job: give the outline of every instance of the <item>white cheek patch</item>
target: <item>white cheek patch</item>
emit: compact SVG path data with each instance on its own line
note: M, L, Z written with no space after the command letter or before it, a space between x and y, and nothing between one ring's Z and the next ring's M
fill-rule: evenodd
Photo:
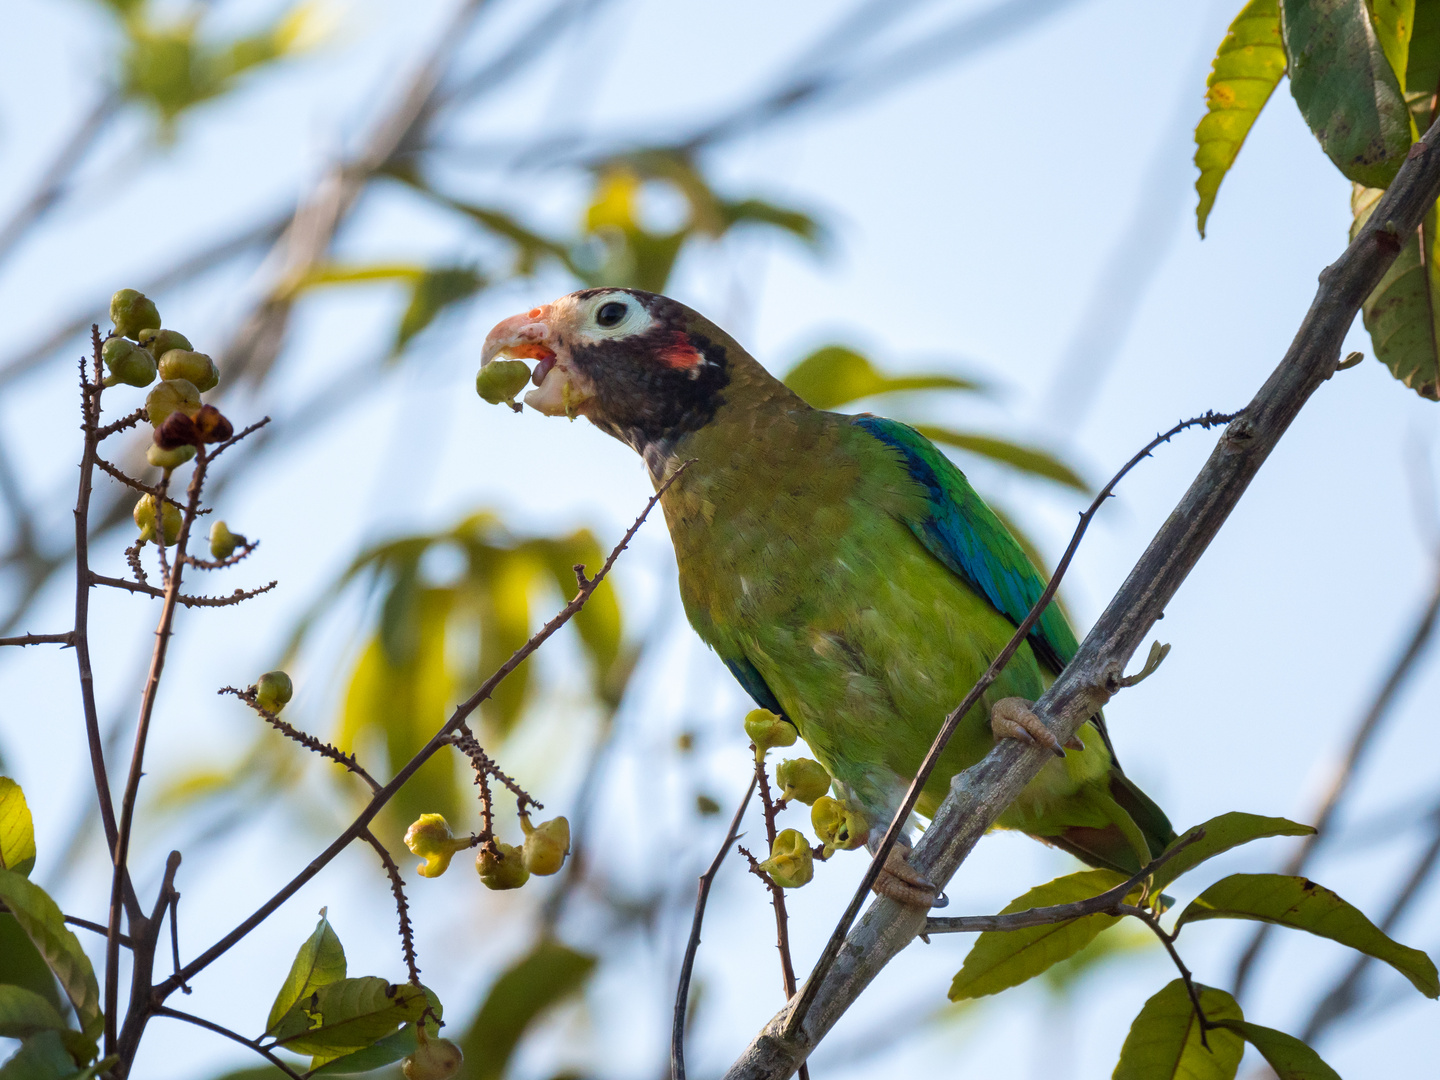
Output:
M655 325L655 320L642 303L628 293L616 292L589 298L584 302L584 308L575 313L578 317L573 320L576 327L575 339L585 344L596 344L603 341L620 339L643 333ZM596 321L595 315L603 305L614 302L623 303L626 307L625 317L614 326L602 327Z

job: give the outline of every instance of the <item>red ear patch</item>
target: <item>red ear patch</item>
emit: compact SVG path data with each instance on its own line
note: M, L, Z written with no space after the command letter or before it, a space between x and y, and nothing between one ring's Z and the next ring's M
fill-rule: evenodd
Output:
M704 357L692 344L688 335L683 331L675 331L672 336L672 343L661 348L657 355L661 362L671 369L689 369L704 363Z

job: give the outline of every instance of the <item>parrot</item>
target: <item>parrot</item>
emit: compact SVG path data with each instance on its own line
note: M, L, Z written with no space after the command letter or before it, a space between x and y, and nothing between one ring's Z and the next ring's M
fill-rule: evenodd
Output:
M656 488L685 466L660 499L676 558L680 593L689 622L756 704L789 722L834 780L836 792L868 823L867 847L875 851L941 725L1007 643L1047 582L955 464L919 432L896 420L813 409L711 321L670 297L634 289L601 287L577 291L497 323L483 345L481 362L534 360L525 404L547 416L581 417L638 452ZM955 774L978 762L1001 737L1047 746L1053 756L997 821L1102 867L1134 875L1176 838L1167 816L1121 769L1100 711L1063 747L1030 708L1079 648L1060 605L1052 601L1002 673L960 723L917 801L919 815L933 817ZM940 906L944 894L909 865L909 828L878 876L875 891L916 907Z

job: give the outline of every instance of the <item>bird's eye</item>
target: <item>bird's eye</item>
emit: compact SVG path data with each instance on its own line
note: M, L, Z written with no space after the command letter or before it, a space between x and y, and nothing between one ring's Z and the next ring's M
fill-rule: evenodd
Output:
M596 321L602 327L609 328L617 325L625 318L628 309L625 303L612 301L600 306L596 314Z

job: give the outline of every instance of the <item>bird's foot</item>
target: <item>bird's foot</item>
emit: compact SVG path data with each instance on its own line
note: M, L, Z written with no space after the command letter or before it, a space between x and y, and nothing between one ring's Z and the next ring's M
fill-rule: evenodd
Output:
M992 732L996 739L1009 738L1048 748L1057 756L1063 758L1065 749L1084 750L1084 745L1076 736L1072 736L1062 747L1056 737L1033 712L1033 702L1019 697L1008 697L997 701L991 709L990 720Z
M873 887L874 892L903 904L926 909L944 907L949 903L936 885L917 872L909 863L906 856L908 850L898 844L892 847Z

